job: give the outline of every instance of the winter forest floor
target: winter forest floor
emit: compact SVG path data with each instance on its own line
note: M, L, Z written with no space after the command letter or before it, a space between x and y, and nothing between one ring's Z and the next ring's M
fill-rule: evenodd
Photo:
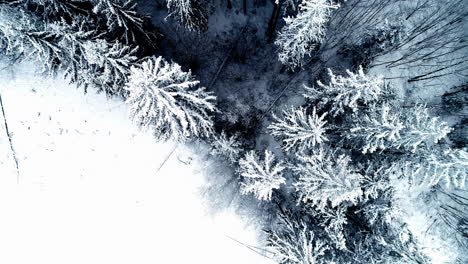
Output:
M119 100L110 100L103 94L98 95L93 92L86 94L61 79L44 78L35 74L35 66L23 64L0 74L1 85L0 90L19 167L19 176L16 172L3 123L0 127L0 215L0 262L12 264L19 263L158 263L162 260L167 263L272 263L240 243L257 246L258 227L246 222L229 208L217 210L213 215L201 193L206 185L202 155L184 146L173 143L156 143L150 134L140 132L128 121L126 106ZM179 253L183 247L184 254Z

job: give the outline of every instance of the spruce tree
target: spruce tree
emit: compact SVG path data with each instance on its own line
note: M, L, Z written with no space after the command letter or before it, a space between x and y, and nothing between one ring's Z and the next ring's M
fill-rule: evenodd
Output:
M130 105L130 115L134 122L144 129L152 128L156 139L163 140L173 139L179 141L185 141L194 137L211 137L213 130L213 122L210 113L216 111L215 102L216 97L211 92L207 92L204 87L197 87L199 83L192 75L191 72L184 72L178 64L165 61L162 57L152 57L142 63L141 66L132 66L128 82L125 87L129 94L126 102Z

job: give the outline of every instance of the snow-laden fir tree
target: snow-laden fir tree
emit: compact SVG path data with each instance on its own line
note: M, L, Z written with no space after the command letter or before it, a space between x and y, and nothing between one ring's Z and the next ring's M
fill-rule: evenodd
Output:
M23 10L27 10L34 13L39 16L47 22L55 21L65 17L70 18L76 15L81 14L83 15L87 13L86 6L89 5L89 1L85 0L12 0L6 1L10 5L22 8Z
M83 68L84 75L81 79L86 82L83 78L92 77L92 85L98 88L98 90L103 90L110 94L116 94L123 93L122 89L127 81L129 72L129 68L136 59L134 55L138 49L117 42L111 43L99 39L95 41L88 41L84 43L84 56L88 65L89 66ZM99 71L98 75L94 74Z
M136 9L137 3L133 0L93 0L94 5L93 12L104 15L107 25L109 32L116 32L121 31L123 34L125 43L129 44L136 41L136 34L141 34L146 35L143 28L143 18L137 14Z
M431 185L435 185L444 180L446 188L450 188L452 185L456 188L464 189L467 180L468 170L468 152L464 149L447 149L438 153L429 151L430 152L428 159L429 166L427 168L424 177L428 179L427 182Z
M293 264L325 264L330 262L324 257L329 248L324 241L315 235L308 225L303 222L303 221L284 214L280 214L279 221L279 228L271 231L267 231L268 237L268 250L273 253L273 256L278 263Z
M97 89L97 91L103 91L109 95L125 95L123 88L126 82L130 66L136 61L136 56L137 48L125 45L118 42L111 43L103 39L92 39L95 33L84 17L76 17L76 19L70 24L63 20L50 24L47 29L54 38L56 44L60 49L61 54L60 61L62 67L70 78L71 82L84 87L85 91L90 87Z
M402 138L400 142L398 142L398 147L402 147L406 149L411 149L414 153L419 146L424 143L428 146L431 146L437 143L448 135L453 130L445 121L441 121L439 117L432 117L426 107L422 105L417 106L403 111L403 119L405 126L405 130Z
M331 0L304 0L299 7L299 11L296 17L288 17L284 19L286 24L279 34L275 43L279 48L279 60L284 64L288 65L293 68L302 66L304 58L312 52L324 39L326 30L326 26L332 12L332 10L336 9L340 6Z
M311 114L307 114L307 109L300 107L295 109L293 108L283 111L283 118L278 118L277 116L273 115L274 122L268 127L272 135L283 139L284 146L283 146L286 151L293 149L297 149L299 151L303 151L328 141L328 140L325 134L327 121L324 120L327 113L324 113L320 116L316 114L316 110L314 107Z
M5 52L13 56L22 57L28 57L32 56L42 64L45 73L56 73L60 70L64 70L72 82L86 89L91 86L99 91L104 91L109 95L123 95L123 87L126 81L130 66L135 60L136 49L116 42L110 43L103 39L96 38L96 33L85 17L76 16L70 24L64 19L50 23L41 22L32 14L23 10L6 6L0 6L0 36L4 39L6 44Z
M157 139L164 140L173 139L179 141L184 141L192 137L207 137L211 136L213 129L213 123L210 113L216 110L214 102L216 98L212 93L206 91L204 87L198 87L199 81L195 80L190 71L185 73L178 64L165 61L162 57L152 57L142 63L141 66L132 66L126 90L130 93L126 101L130 107L130 115L134 122L144 129L152 128Z
M245 156L239 161L239 170L240 174L243 178L243 182L241 184L241 193L246 194L252 193L260 200L271 200L273 189L279 189L281 184L285 184L285 179L283 176L283 171L285 167L282 161L276 162L274 154L270 151L266 150L262 161L254 151L247 152Z
M292 171L299 177L294 185L297 192L298 192L300 201L313 204L319 208L324 208L330 202L332 207L336 207L345 201L355 205L363 194L361 187L363 176L352 166L352 162L350 157L344 154L339 155L325 148L320 148L307 155L297 154L298 163L291 166Z
M207 2L202 0L167 0L167 8L169 9L169 13L168 18L172 18L176 20L180 24L186 28L191 31L198 31L202 32L207 30L208 24L208 18L206 12Z
M324 207L320 213L323 220L320 224L324 228L327 235L333 244L336 249L343 250L347 250L346 239L344 233L344 226L349 222L345 214L348 207L341 205L334 208Z
M315 101L317 101L320 108L329 108L330 113L334 116L346 113L348 111L356 112L360 106L367 106L380 100L384 93L384 83L382 77L377 77L366 75L362 67L360 65L358 72L354 73L348 70L346 71L348 76L335 75L331 69L328 69L330 80L328 84L324 84L320 81L317 81L318 87L305 87L308 92L304 96Z
M361 149L363 153L372 153L378 150L384 150L394 145L401 136L401 134L405 127L403 122L398 115L389 104L384 104L380 110L374 111L367 114L357 115L352 119L357 120L357 124L346 133L346 137L355 143Z
M439 185L443 186L447 189L455 188L464 189L466 185L468 170L468 152L464 149L455 149L439 147L432 147L418 150L418 155L412 155L398 162L394 163L392 169L397 178L409 179L411 187L425 187L428 191L432 186Z
M361 149L363 153L371 153L378 150L393 149L401 149L415 152L419 146L423 145L432 146L447 135L452 130L449 126L438 118L430 116L426 107L420 105L409 109L400 110L396 107L385 104L379 109L374 109L366 114L360 115L354 115L352 119L355 120L355 124L346 134L347 139L353 144L357 145Z
M23 57L32 57L38 60L42 65L45 72L55 72L58 68L59 63L62 58L62 49L57 45L53 33L47 31L45 27L40 25L39 21L29 13L19 8L13 7L6 5L0 5L0 36L3 41L5 54L18 58Z
M220 135L215 135L212 144L213 148L210 155L217 156L224 156L228 160L233 163L238 162L240 155L243 150L242 145L240 142L238 134L235 134L229 137L224 131Z

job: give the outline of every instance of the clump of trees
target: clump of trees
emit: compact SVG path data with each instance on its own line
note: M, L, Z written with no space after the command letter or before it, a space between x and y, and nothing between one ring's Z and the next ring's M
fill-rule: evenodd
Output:
M406 182L410 192L416 192L425 199L438 193L452 193L465 189L468 160L468 152L464 149L454 149L447 143L447 136L452 129L437 117L432 117L428 108L422 105L402 107L401 102L384 83L381 77L367 76L361 67L358 73L348 71L346 76L336 76L330 71L330 80L328 84L318 81L316 87L306 88L304 96L308 99L307 105L318 106L308 114L301 108L290 110L296 113L285 112L283 119L275 117L270 128L273 135L283 142L286 168L283 173L287 183L293 186L273 191L273 201L275 193L280 197L288 196L278 200L278 225L268 230L270 248L280 263L371 263L375 261L382 263L426 263L430 260L422 253L420 243L405 226L405 219L399 207L400 202L395 194L402 182ZM457 195L458 204L446 213L445 230L463 238L464 231L457 226L466 226L467 214L461 210L467 207L466 198ZM462 238L460 246L466 245ZM442 205L445 211L450 207ZM429 203L427 211L432 210Z
M0 52L15 61L33 57L47 74L65 73L73 84L123 98L128 105L131 119L141 128L151 130L157 140L174 140L178 142L203 141L211 146L210 154L232 167L239 192L269 206L269 214L273 222L266 226L268 253L280 263L426 263L430 261L423 253L421 243L406 222L404 211L413 209L426 210L429 218L435 220L438 232L456 240L459 252L466 251L468 222L466 184L468 172L468 153L463 143L453 144L454 129L437 114L434 104L408 104L392 85L393 79L417 85L424 89L442 85L447 78L465 79L465 84L444 95L441 108L447 113L463 113L466 109L466 36L463 25L468 14L464 0L347 0L271 0L272 15L267 24L265 43L272 42L278 54L273 54L292 74L302 71L314 63L317 75L312 77L316 83L296 88L303 93L303 103L285 107L279 114L273 107L277 97L264 115L269 120L259 120L250 127L241 129L217 123L216 114L223 110L216 105L217 95L208 88L203 87L191 71L159 54L158 38L162 36L146 17L139 14L134 0L18 0L0 2ZM167 10L166 23L172 22L198 35L208 31L209 1L193 0L165 0L164 5ZM402 189L411 194L420 208L402 208ZM259 131L281 146L277 148L256 143ZM380 68L380 72L400 70L401 76L377 76L368 72ZM242 10L246 15L249 1L242 1ZM466 256L460 255L458 262L466 262ZM232 1L226 1L226 8L233 8Z
M92 87L109 95L125 96L124 86L127 81L130 66L136 63L137 59L147 53L154 52L158 32L149 22L147 18L136 13L136 4L132 1L120 1L98 0L88 1L80 0L74 1L52 0L18 0L0 4L0 40L2 52L17 61L31 56L42 65L43 71L48 74L55 74L59 72L65 72L71 82L84 87L85 91L88 87Z

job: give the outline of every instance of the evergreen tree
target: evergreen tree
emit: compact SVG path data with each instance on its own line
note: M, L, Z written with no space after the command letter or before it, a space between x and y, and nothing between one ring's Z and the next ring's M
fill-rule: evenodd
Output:
M308 55L322 42L325 37L326 25L333 9L337 9L340 5L334 4L332 0L304 0L299 7L299 12L295 18L289 17L284 19L286 23L285 27L281 30L275 43L279 48L279 60L284 64L288 65L293 68L302 66L304 58Z
M326 122L324 119L327 113L325 113L320 116L316 115L315 107L310 115L307 115L305 108L300 107L296 109L292 108L288 111L283 111L283 118L281 119L273 115L274 122L268 127L272 135L283 138L284 145L284 149L288 151L294 148L299 151L303 151L310 148L328 141L328 140L325 134L326 128L325 129Z
M0 21L2 25L0 32L6 43L6 52L14 56L33 57L41 63L45 73L54 74L62 69L70 78L71 82L84 87L86 91L90 86L109 95L124 95L123 87L126 82L129 71L129 66L136 60L135 56L137 49L130 46L125 46L117 42L111 43L103 39L95 38L96 33L85 17L76 16L72 23L68 23L64 19L50 23L45 23L32 14L16 7L0 6Z
M305 203L309 202L319 208L324 208L330 202L333 208L344 202L348 202L352 204L356 204L363 194L361 188L363 177L351 164L351 158L343 154L339 155L323 148L321 148L308 155L300 154L297 156L298 164L291 167L292 171L298 176L298 180L294 185L301 201Z
M412 187L416 187L421 186L428 190L432 187L438 185L445 186L446 189L456 188L464 190L467 179L468 171L468 152L464 149L455 149L439 147L425 148L419 150L416 155L412 154L393 164L392 169L397 178L408 179Z
M4 52L8 55L16 57L27 57L31 56L41 62L45 71L55 73L58 67L59 62L62 57L61 52L61 48L57 45L53 33L47 31L34 16L19 8L6 5L0 5L0 35L4 43Z
M123 45L117 42L113 43L109 43L103 40L97 40L95 41L88 41L83 44L85 63L79 72L77 83L84 83L86 87L89 83L93 86L98 88L98 92L102 90L109 94L124 94L123 88L128 78L129 68L136 59L134 55L138 48L132 48L129 46Z
M204 87L194 88L200 83L192 76L191 72L184 72L178 64L166 62L162 57L153 57L143 62L141 66L132 66L126 89L129 93L127 101L130 107L130 114L132 119L141 127L145 129L152 128L157 139L164 140L172 139L180 141L185 141L192 137L207 137L211 136L213 128L213 122L209 113L216 110L214 103L216 98L211 93L206 91Z
M212 142L213 148L210 155L217 156L221 155L223 156L232 163L237 163L243 149L239 139L238 133L233 135L234 136L228 137L224 131L219 135L214 136L213 143Z
M94 4L93 12L102 15L105 19L108 31L122 37L119 39L127 44L138 43L139 35L146 39L146 44L149 43L150 45L153 40L153 35L150 30L144 29L144 18L136 12L137 3L133 0L93 0Z
M324 229L325 232L330 240L331 244L338 250L347 250L346 242L346 238L344 234L344 227L348 222L346 215L347 207L343 205L340 205L335 208L324 207L320 213L323 220L319 223Z
M14 6L18 6L24 9L32 12L41 17L47 22L51 22L60 20L64 18L71 19L75 16L80 15L88 15L90 14L89 10L92 6L89 0L12 0L9 4Z
M323 264L330 263L325 257L329 247L325 244L323 240L317 237L307 224L300 220L296 219L293 219L283 214L279 218L279 227L273 231L267 231L268 237L268 248L273 254L278 263L293 264Z
M390 105L384 104L380 111L371 112L367 114L360 115L356 115L355 118L357 121L353 128L350 129L349 133L346 137L352 141L357 141L357 146L361 149L363 153L371 153L380 150L385 150L385 149L395 145L394 143L398 141L404 128L404 124L397 113L394 112Z
M382 99L382 97L388 93L383 86L383 79L380 77L367 76L364 72L362 66L360 66L358 72L354 73L348 70L346 71L348 76L335 75L332 70L328 69L330 80L328 84L324 84L320 81L317 81L318 87L306 87L307 93L305 97L318 102L320 109L324 108L328 109L333 116L337 116L345 113L349 110L355 112L361 107L370 105Z
M196 31L203 32L208 29L208 18L206 12L206 1L200 0L167 0L167 7L170 13L169 12L168 18L173 18L190 31Z
M264 160L260 160L254 151L249 152L239 161L240 173L244 180L241 184L241 190L243 194L253 193L259 200L271 200L273 189L279 189L280 185L286 183L282 173L285 168L283 162L275 162L275 157L271 151L265 150Z
M435 144L449 133L451 129L445 122L441 122L439 118L430 116L427 109L423 106L417 106L413 108L400 111L395 108L385 104L379 109L370 112L362 116L355 115L352 119L357 121L350 130L346 137L352 142L356 142L360 149L361 147L363 153L371 153L378 150L393 149L399 149L408 150L415 152L420 145L424 144L430 146Z

